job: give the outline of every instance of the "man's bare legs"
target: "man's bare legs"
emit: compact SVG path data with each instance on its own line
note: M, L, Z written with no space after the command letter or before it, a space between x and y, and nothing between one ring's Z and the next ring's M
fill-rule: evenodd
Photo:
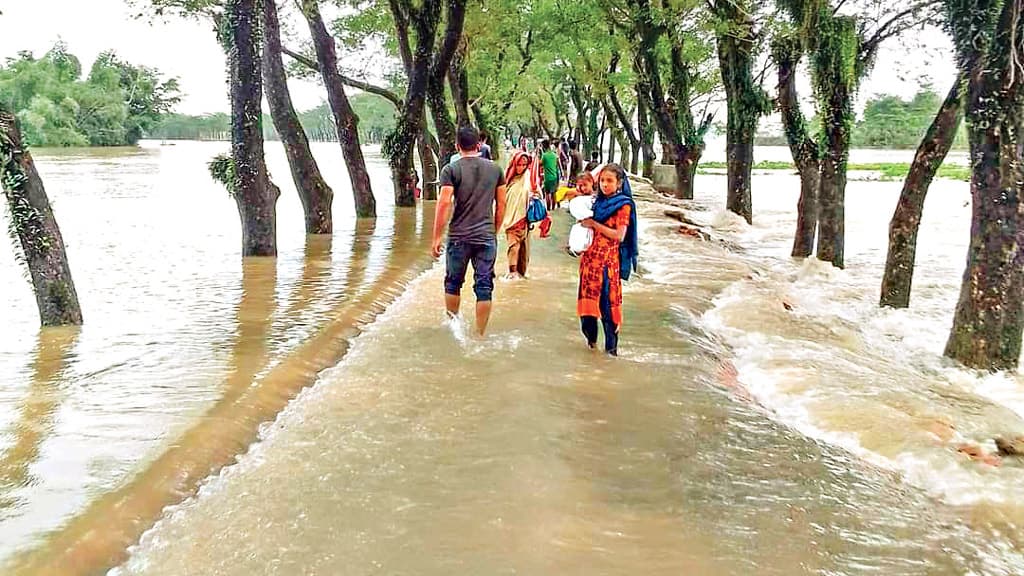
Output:
M485 334L492 308L492 301L478 301L476 304L476 329L478 337L483 337Z
M476 304L476 334L482 338L485 334L492 308L491 301L478 301ZM445 299L446 309L449 315L453 317L457 316L459 312L461 301L460 295L445 294Z

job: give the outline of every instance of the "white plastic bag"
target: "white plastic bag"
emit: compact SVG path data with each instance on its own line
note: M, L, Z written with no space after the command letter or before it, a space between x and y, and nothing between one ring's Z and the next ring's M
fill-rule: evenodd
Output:
M593 217L593 206L595 199L592 195L574 197L569 203L569 210L571 215L578 221Z
M568 241L569 249L576 254L580 254L586 251L590 247L593 242L594 236L594 231L577 223L570 230Z

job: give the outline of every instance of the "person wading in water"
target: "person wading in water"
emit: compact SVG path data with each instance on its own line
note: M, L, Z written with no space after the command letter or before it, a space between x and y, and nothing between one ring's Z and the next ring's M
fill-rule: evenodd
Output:
M623 190L625 174L622 168L614 164L608 164L601 169L598 181L599 191L593 207L594 217L580 221L582 225L594 231L594 243L581 255L577 313L581 320L581 328L589 346L595 349L598 337L598 316L603 324L606 352L614 356L618 354L618 340L622 319L622 279L627 279L636 268L638 249L636 207L631 195Z
M558 158L556 154L551 148L552 143L548 140L544 140L541 145L542 152L540 156L540 161L543 171L543 189L546 201L547 209L550 211L557 209L556 196L559 180Z
M479 133L475 127L466 126L458 130L456 146L460 156L459 162L443 167L439 180L441 185L440 196L437 203L433 231L432 254L435 259L441 256L444 228L450 222L446 254L445 303L449 317L457 317L460 309L461 291L470 261L474 271L474 290L476 297L476 333L483 337L489 320L494 282L494 268L497 250L496 230L503 222L506 200L506 191L504 175L499 167L492 161L479 157Z
M509 273L507 279L525 278L529 261L529 225L527 219L527 208L532 195L531 176L529 168L531 161L529 155L517 151L511 159L505 174L506 190L506 209L501 229L506 235Z

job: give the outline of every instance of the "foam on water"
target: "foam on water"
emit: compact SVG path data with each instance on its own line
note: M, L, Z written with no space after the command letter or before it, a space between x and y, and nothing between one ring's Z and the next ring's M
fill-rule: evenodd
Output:
M714 235L743 247L728 258L749 268L747 277L724 288L699 320L704 328L723 339L731 350L739 384L774 418L806 435L843 448L874 465L900 474L906 481L954 506L1017 506L1011 497L1020 481L1020 468L1005 460L1002 467L987 466L960 453L957 448L969 443L993 454L995 435L1024 434L1024 387L1019 376L1011 374L983 375L956 367L941 356L959 289L959 272L950 262L960 260L967 239L934 241L938 229L955 229L964 215L959 199L952 194L940 198L937 220L925 220L919 252L912 307L907 310L880 309L876 301L887 238L861 232L877 228L875 220L887 222L889 212L877 210L880 197L865 203L851 201L848 207L847 271L812 258L800 262L789 257L795 220L795 195L780 193L755 203L755 224L749 227L742 219L719 208L719 199L701 199L706 209L686 212L691 221L708 224ZM684 257L675 238L647 234L644 264L649 279L670 284L678 280ZM706 249L696 239L687 251ZM1019 509L1008 514L1016 520L1024 520Z

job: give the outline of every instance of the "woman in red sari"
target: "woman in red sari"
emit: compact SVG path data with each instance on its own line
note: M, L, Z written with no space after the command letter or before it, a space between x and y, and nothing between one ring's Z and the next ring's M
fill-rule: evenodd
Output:
M595 231L593 243L581 256L577 312L581 320L581 327L590 347L595 348L598 341L598 316L604 329L606 353L617 356L619 331L622 323L622 282L636 266L637 246L636 221L636 208L630 193L622 191L625 178L623 169L614 164L608 164L600 171L598 180L599 192L594 204L594 217L581 221L582 225Z

